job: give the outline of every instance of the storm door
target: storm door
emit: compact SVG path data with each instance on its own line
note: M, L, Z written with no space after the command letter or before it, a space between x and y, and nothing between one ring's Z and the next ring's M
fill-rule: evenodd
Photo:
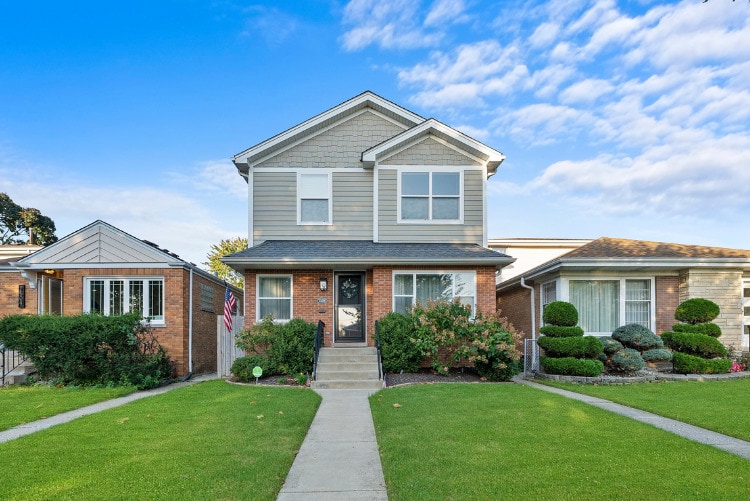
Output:
M365 283L364 274L358 273L336 274L336 289L335 294L336 310L335 342L365 342Z

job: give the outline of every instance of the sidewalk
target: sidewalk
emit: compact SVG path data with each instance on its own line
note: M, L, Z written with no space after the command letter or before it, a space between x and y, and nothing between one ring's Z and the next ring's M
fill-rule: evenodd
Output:
M373 392L369 390L343 390L321 389L316 391L323 399L314 419L277 499L281 501L310 500L360 500L387 501L387 495L368 397Z
M171 390L208 380L218 378L217 373L196 376L188 381L176 383L149 390L136 392L129 395L101 402L85 407L58 414L54 416L25 424L0 432L0 443L2 443L49 428L53 426L69 422L73 420L84 416L120 406L130 402L155 395L166 393Z
M537 383L520 378L515 378L514 382L583 402L596 407L625 416L697 442L714 447L743 458L750 460L750 442L744 441L695 426L622 405L603 399L556 388Z

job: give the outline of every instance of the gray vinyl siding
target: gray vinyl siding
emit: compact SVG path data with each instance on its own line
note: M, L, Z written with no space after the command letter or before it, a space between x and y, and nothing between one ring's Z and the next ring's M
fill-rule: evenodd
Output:
M309 168L356 168L361 167L361 156L362 152L404 131L406 127L401 124L396 124L371 111L367 111L355 115L345 121L309 138L303 142L287 149L276 155L257 164L256 167Z
M394 154L380 163L383 165L431 165L454 166L465 166L469 165L476 166L482 165L477 160L459 152L430 137L427 137L418 143L401 152Z
M397 216L398 199L397 186L398 170L381 168L379 172L379 187L378 242L419 242L476 243L482 245L484 224L483 215L484 208L483 197L483 172L479 170L464 170L464 224L430 224L397 223Z
M325 239L372 240L372 182L373 176L372 171L353 169L349 171L334 171L332 175L333 207L333 223L329 225L297 225L297 213L296 172L286 171L281 172L259 171L254 173L254 199L253 203L254 221L254 245L266 240L311 239Z

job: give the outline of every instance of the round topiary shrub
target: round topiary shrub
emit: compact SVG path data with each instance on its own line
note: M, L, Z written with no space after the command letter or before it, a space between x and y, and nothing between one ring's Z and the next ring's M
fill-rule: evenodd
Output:
M686 332L666 332L661 335L668 347L675 351L706 358L725 357L727 353L726 347L719 341L715 338L703 334Z
M581 337L585 334L582 328L577 326L564 326L550 325L546 325L540 328L540 333L546 336L559 338L568 337Z
M623 344L613 338L609 336L599 338L603 345L603 352L608 355L611 355L623 349L624 348Z
M720 314L720 309L717 304L709 300L701 298L695 298L682 302L675 311L675 319L681 322L691 324L708 323L715 319Z
M644 360L636 349L628 348L624 348L613 355L610 360L610 366L612 370L619 372L635 372L642 369L645 365Z
M653 348L660 348L664 346L662 339L646 327L639 324L632 323L617 328L612 334L612 338L621 342L624 346L641 351L647 350Z
M674 371L683 374L720 374L728 372L732 365L732 360L725 358L705 359L698 356L678 352L674 352L673 357Z
M545 324L550 324L558 326L572 327L577 325L578 321L578 313L574 305L568 302L559 301L555 301L548 304L544 309L543 316L543 320Z
M603 351L603 346L601 342L598 338L593 336L556 338L547 336L543 336L538 339L537 343L545 352L547 356L553 357L598 358Z
M687 332L703 334L716 338L720 337L722 333L720 328L716 323L712 323L686 324L676 324L672 326L673 331L678 332Z
M643 352L641 355L645 362L649 362L672 361L672 351L664 348L656 348Z
M570 357L562 358L544 357L540 357L540 363L545 373L552 374L591 377L599 376L603 372L604 368L603 362L599 360L581 359Z

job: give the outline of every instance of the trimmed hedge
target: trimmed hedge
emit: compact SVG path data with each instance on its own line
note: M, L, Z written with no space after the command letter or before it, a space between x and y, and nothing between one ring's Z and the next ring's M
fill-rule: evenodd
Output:
M732 365L732 360L725 358L706 359L696 356L678 352L674 352L673 357L674 371L678 373L687 374L719 374L728 372Z
M710 322L720 314L720 309L718 305L712 301L701 298L693 298L683 302L676 308L674 318L679 321L690 324L706 323Z
M635 372L642 369L645 364L644 360L638 351L632 348L624 348L613 355L610 360L610 367L614 370L620 372Z
M252 355L262 355L270 362L267 374L264 367L264 375L287 375L308 374L312 371L314 355L313 345L317 328L316 324L297 318L283 324L275 324L272 318L267 317L250 329L244 330L236 336L237 346L243 349Z
M550 324L558 326L571 327L576 326L578 322L578 313L574 305L568 302L559 301L555 301L546 305L543 312L543 320L545 324Z
M250 382L255 381L255 377L252 373L254 368L257 366L261 367L264 376L277 374L278 372L273 366L268 358L261 355L251 355L238 358L232 363L231 372L238 381L243 382Z
M540 363L544 371L549 374L566 375L588 377L595 377L600 375L604 369L604 365L600 360L582 359L568 357L562 358L540 357Z
M568 337L581 337L585 334L582 328L577 326L564 326L550 325L546 325L540 328L540 333L546 336L559 338Z
M671 361L673 356L673 352L667 349L663 348L656 348L643 352L641 355L645 362L650 362L667 361Z
M632 323L616 328L611 337L616 340L621 342L624 346L635 349L639 351L647 350L653 348L660 348L664 346L663 340L648 328L638 324Z
M671 327L674 332L686 332L704 334L716 338L720 337L722 333L720 328L717 324L711 323L687 324L681 323L683 324L676 324Z
M566 357L585 358L598 358L603 351L603 344L599 339L593 336L579 337L569 337L559 338L543 336L538 339L538 344L545 352L546 356L562 358Z
M675 351L698 356L705 358L726 357L727 351L723 344L715 338L703 334L684 332L663 332L662 339L667 346Z
M416 334L415 324L411 317L395 312L391 312L377 321L380 340L383 369L385 373L416 372L424 358L418 345L414 341Z
M623 344L609 336L606 336L599 338L603 345L603 350L606 355L611 355L623 349L624 348Z

